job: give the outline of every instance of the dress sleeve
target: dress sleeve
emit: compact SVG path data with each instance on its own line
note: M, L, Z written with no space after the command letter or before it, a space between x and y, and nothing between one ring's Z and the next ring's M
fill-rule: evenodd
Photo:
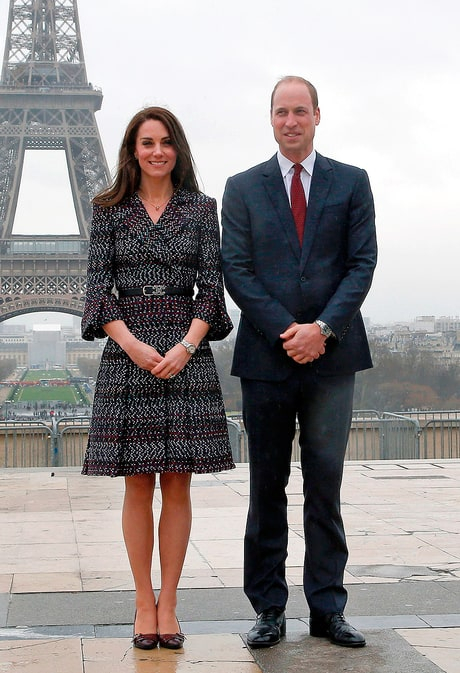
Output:
M116 298L112 291L114 286L114 242L112 209L94 205L93 212L88 257L87 280L87 289L84 309L81 326L81 333L84 340L91 341L97 338L103 338L107 336L102 326L110 321L123 319L123 315Z
M222 274L219 227L217 212L217 205L215 199L208 198L201 208L200 239L197 280L196 282L198 291L194 301L194 317L202 320L209 324L210 328L206 338L211 341L222 340L231 332L233 325L226 309Z

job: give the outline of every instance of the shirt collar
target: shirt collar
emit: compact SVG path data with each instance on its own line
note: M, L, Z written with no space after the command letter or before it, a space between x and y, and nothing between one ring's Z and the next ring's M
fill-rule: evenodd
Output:
M283 177L284 179L294 165L292 161L288 159L278 150L277 155L278 160L280 168ZM313 150L310 155L305 158L301 163L303 167L310 176L311 177L313 173L313 170L316 157L316 150Z

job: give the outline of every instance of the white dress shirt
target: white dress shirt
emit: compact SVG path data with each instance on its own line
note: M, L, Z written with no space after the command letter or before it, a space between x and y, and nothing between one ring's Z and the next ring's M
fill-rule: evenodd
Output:
M308 202L310 187L316 156L316 152L314 149L312 153L301 162L303 169L300 174L301 181L304 189L307 205ZM290 201L290 194L292 178L294 173L294 163L278 151L277 153L277 157L289 201Z

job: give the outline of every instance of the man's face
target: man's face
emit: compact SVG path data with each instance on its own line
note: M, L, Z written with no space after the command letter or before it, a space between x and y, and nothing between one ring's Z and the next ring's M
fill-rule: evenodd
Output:
M313 151L313 141L316 127L320 121L320 112L319 108L314 109L309 89L303 82L291 81L293 82L284 82L279 85L274 95L271 121L275 138L283 155L295 163L299 163Z

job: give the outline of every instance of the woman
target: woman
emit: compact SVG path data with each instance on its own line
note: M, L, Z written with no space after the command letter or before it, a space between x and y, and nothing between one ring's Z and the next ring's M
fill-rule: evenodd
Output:
M176 617L176 594L186 552L191 525L190 474L214 472L233 468L222 396L209 341L224 338L233 328L225 308L221 270L216 202L199 191L189 146L179 121L166 109L152 106L137 113L127 127L120 150L118 170L113 185L95 198L88 261L87 295L82 323L82 337L87 340L108 336L97 378L89 440L82 474L126 477L122 519L123 533L136 590L136 608L133 644L142 649L151 649L159 645L173 650L182 647L184 639ZM154 540L153 497L157 472L159 476L162 504L158 528L161 586L157 601L152 587L151 570Z

